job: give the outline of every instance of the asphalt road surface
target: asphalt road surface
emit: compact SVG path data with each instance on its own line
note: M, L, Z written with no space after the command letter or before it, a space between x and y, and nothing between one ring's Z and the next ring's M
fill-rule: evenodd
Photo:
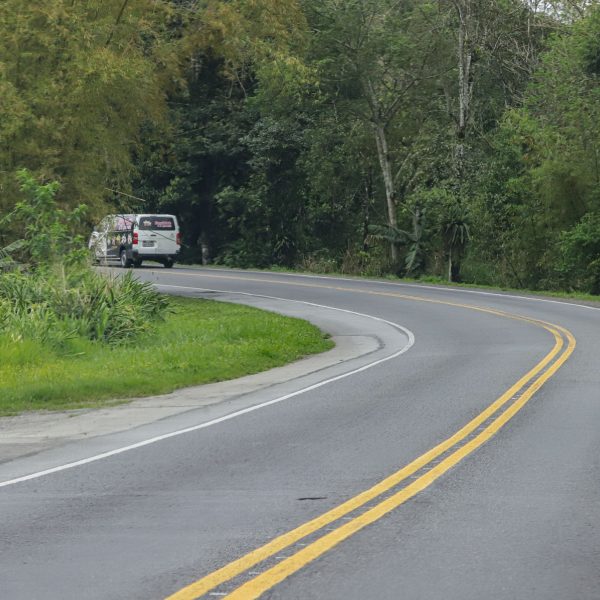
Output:
M306 599L520 599L561 600L600 599L600 310L591 307L508 295L382 282L219 270L145 268L137 272L172 293L262 304L261 295L343 309L350 328L356 312L402 326L371 320L379 350L339 367L286 383L285 394L276 386L216 407L196 409L119 436L103 436L0 464L0 596L1 600L257 598Z

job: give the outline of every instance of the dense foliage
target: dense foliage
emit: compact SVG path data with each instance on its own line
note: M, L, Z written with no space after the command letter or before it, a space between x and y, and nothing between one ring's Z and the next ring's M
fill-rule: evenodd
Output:
M593 0L211 0L18 1L6 0L0 18L0 210L11 211L19 200L16 171L28 167L38 178L61 181L64 212L79 220L80 231L105 210L176 212L182 221L186 258L239 266L275 266L369 274L430 275L471 282L600 293L600 2ZM0 247L8 247L22 235L15 221L0 232ZM76 211L82 201L92 208L85 216Z

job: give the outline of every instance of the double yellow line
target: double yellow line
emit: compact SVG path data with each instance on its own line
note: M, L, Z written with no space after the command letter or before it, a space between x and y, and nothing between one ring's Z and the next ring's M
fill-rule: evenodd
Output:
M383 517L429 486L441 476L479 448L503 427L560 368L575 350L576 341L573 335L563 327L539 320L482 307L393 293L354 288L333 287L338 291L395 297L407 300L440 304L464 308L524 322L544 328L554 336L554 346L546 356L499 398L452 436L374 486L321 515L274 539L257 549L213 572L170 596L166 600L195 600L210 592L224 596L231 600L247 600L256 598L354 534ZM285 550L291 554L278 560L273 566L249 573L250 569ZM332 289L332 286L295 282L279 282L284 284ZM213 592L228 582L233 582L233 591ZM212 278L241 279L236 277L206 274ZM244 278L246 280L274 283L268 279ZM196 277L200 274L184 274Z

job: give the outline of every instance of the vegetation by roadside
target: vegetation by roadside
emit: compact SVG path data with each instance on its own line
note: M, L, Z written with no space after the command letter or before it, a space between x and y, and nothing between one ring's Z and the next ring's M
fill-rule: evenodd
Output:
M87 207L80 205L74 212L61 209L56 197L59 187L56 183L40 184L26 170L19 172L22 199L12 211L0 220L0 227L13 226L21 232L21 238L4 248L0 247L0 335L14 344L32 341L68 354L72 348L84 340L110 345L116 345L135 340L138 335L152 329L155 323L163 318L169 303L148 284L138 282L130 275L123 278L106 278L92 271L83 239L75 232Z
M276 367L308 355L329 349L334 345L315 327L305 322L246 307L203 300L175 298L170 301L171 310L155 329L139 335L134 342L113 346L81 338L73 341L67 351L32 340L24 340L17 343L6 337L0 337L0 415L9 415L32 410L57 410L99 406L114 400L169 392L181 387L230 379Z
M22 199L0 222L21 232L21 238L0 250L0 415L16 414L28 410L51 410L98 405L102 401L167 392L183 386L229 379L271 368L332 347L320 331L308 323L246 308L196 300L170 300L155 291L150 284L137 281L130 272L123 277L103 276L91 268L83 240L75 232L86 207L82 205L75 211L63 211L55 198L60 187L56 183L40 184L25 170L19 174Z
M422 284L478 290L483 290L493 292L499 292L512 293L524 296L536 296L584 302L588 304L595 304L600 306L600 296L581 292L538 290L532 289L490 285L471 283L465 283L449 282L442 278L431 276L427 276L417 279L402 278L396 280L400 282Z
M376 276L441 277L458 282L527 289L600 294L600 41L600 0L212 0L109 0L28 2L4 0L0 17L0 139L0 215L13 210L22 197L15 175L24 166L42 181L61 181L61 209L83 217L77 232L84 233L99 216L116 213L176 213L181 224L182 260L213 262L241 268L278 266ZM14 221L0 228L0 248L22 237ZM77 211L82 197L89 208L84 216Z
M460 288L504 293L512 293L525 296L537 296L576 301L583 302L587 304L600 306L600 296L579 292L538 290L470 283L450 282L444 278L432 276L425 276L418 278L399 277L395 275L389 275L381 277L370 275L358 275L345 273L337 271L321 270L316 271L272 267L268 269L249 269L259 272L267 272L332 277L338 277L343 279L356 280L382 281L384 282L418 284L454 288ZM227 269L228 267L217 265L213 266L209 265L179 265L180 268Z

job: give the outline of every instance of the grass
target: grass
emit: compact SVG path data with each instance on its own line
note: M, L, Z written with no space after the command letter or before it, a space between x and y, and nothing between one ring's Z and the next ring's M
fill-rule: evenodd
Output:
M392 275L381 277L366 275L358 275L335 272L313 272L275 266L267 269L253 268L239 270L244 270L271 273L281 273L305 275L318 277L323 276L338 277L344 279L378 281L430 285L444 287L449 287L512 293L522 295L546 297L569 300L573 300L600 305L600 296L582 292L537 290L472 283L462 283L450 282L443 278L432 276L425 276L418 278L402 278ZM178 268L228 269L229 267L218 265L205 266L181 264Z
M449 282L442 278L431 276L425 276L419 279L397 279L398 282L433 285L448 287L453 287L478 290L506 292L522 295L539 296L570 300L576 300L600 304L600 296L582 292L535 290L524 288L514 288L506 286L497 286L484 284L470 283L463 283Z
M139 336L135 342L113 347L80 338L71 342L68 350L59 351L30 340L16 342L0 337L0 415L12 415L31 410L58 410L101 406L119 399L165 393L187 386L226 380L262 371L291 362L305 356L327 350L334 345L317 328L306 322L247 307L204 300L173 298L170 302L173 309L155 331Z

